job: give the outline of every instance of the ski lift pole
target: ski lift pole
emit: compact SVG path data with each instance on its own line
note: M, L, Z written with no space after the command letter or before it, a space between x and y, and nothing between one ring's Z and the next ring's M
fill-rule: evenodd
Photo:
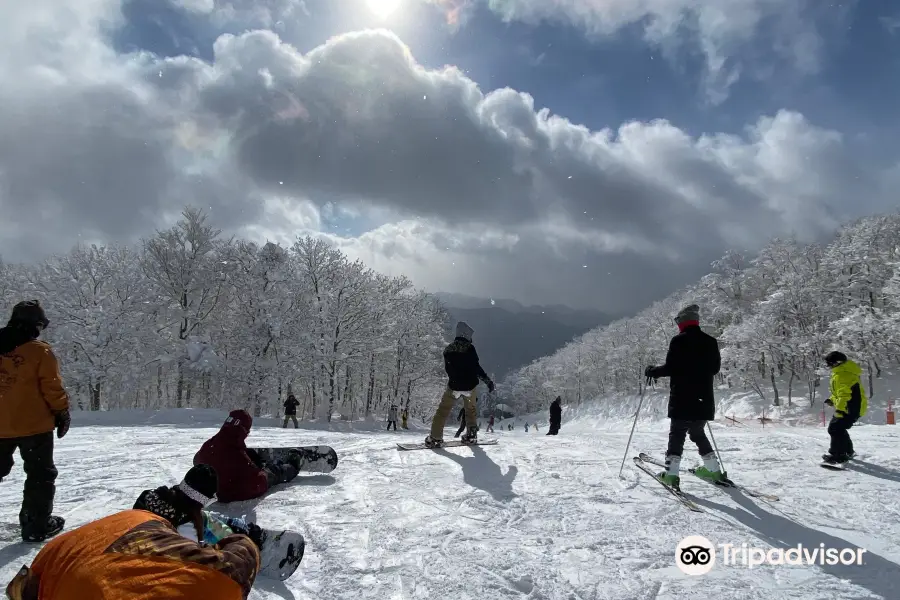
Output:
M628 440L619 473L619 478L622 479L622 471L624 467L625 461L627 458L630 445L644 397L646 387L650 386L652 379L648 376L646 380L646 385L642 388L640 396L639 404L636 411L632 428Z

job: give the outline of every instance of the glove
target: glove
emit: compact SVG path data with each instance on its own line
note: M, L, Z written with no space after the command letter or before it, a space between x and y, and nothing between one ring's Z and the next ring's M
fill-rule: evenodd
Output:
M645 369L644 373L645 377L651 378L655 378L654 376L654 372L656 368L655 366L647 366Z
M495 389L495 385L493 381L489 380L488 379L487 385L489 393L493 393Z
M824 405L829 406L834 406L833 402L830 397L824 401Z
M55 423L57 438L60 439L64 437L68 431L71 423L71 419L69 410L65 410L55 414Z
M265 535L262 529L254 523L248 522L241 518L232 518L227 521L227 524L234 533L245 535L250 538L257 547L261 550Z

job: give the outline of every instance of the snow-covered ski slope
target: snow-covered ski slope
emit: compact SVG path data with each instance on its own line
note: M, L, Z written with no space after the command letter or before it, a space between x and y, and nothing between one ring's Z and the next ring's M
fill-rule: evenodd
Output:
M900 427L867 425L851 430L861 461L847 472L830 472L817 465L828 436L822 427L725 427L718 423L713 429L727 468L735 482L780 496L780 502L768 503L710 486L685 472L682 486L706 512L693 514L676 502L665 490L626 461L623 481L617 477L630 425L588 426L585 422L564 425L560 436L498 430L499 446L397 452L395 442L422 440L424 432L339 432L255 427L248 441L253 445L331 445L339 451L340 463L333 475L304 475L255 502L214 506L233 515L246 514L263 526L297 529L308 537L307 553L298 571L286 583L258 578L251 599L470 599L637 600L706 598L743 600L900 598ZM177 482L190 465L192 454L217 428L203 425L125 425L120 422L113 426L78 426L57 444L58 482L57 513L67 517L68 529L130 506L141 490ZM767 548L866 548L863 566L746 566L716 564L708 575L690 577L681 573L674 561L676 545L687 535L702 535L717 544ZM15 529L24 475L20 463L0 486L0 581L4 587L20 566L31 561L39 547L18 542ZM666 442L666 421L640 422L628 456L644 451L659 456ZM683 467L693 466L697 457L689 442Z

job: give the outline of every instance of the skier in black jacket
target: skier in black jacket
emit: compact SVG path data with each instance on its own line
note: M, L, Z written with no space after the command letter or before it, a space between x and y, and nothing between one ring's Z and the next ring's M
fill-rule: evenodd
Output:
M680 463L686 435L696 444L704 464L694 472L702 478L714 481L724 479L717 457L704 431L707 421L713 420L715 412L714 377L720 371L721 361L717 340L702 331L699 325L699 305L690 305L679 312L675 319L680 331L670 342L665 364L661 366L647 366L645 376L655 378L670 377L670 396L668 406L668 416L671 420L668 446L666 454L666 471L659 475L665 483L678 489L680 484Z
M440 447L443 443L443 432L448 417L458 395L463 398L466 421L468 425L467 431L461 440L465 443L477 443L476 390L480 380L488 386L489 393L494 391L494 384L480 365L478 356L472 341L473 329L464 322L457 322L455 339L443 351L445 370L448 376L448 385L440 401L431 424L431 431L425 440L426 447Z
M549 413L550 411L550 423L547 435L557 435L561 424L561 397L558 396L550 406Z
M283 428L286 428L289 420L292 420L295 429L298 428L297 413L297 407L299 406L299 402L293 394L290 394L287 398L283 405L285 410L284 417Z

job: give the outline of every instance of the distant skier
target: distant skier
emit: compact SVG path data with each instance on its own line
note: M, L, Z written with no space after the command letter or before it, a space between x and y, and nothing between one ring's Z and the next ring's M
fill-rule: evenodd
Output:
M57 360L50 346L37 338L50 324L38 300L30 300L16 304L6 327L0 329L0 481L10 473L14 464L14 454L17 448L23 460L26 477L19 519L22 539L27 542L45 541L62 531L66 521L61 517L52 515L58 472L54 462L54 428L58 439L64 437L70 427L69 399L63 385Z
M527 433L529 430L529 424L526 422L525 421L524 428L525 432Z
M387 430L390 431L392 424L395 432L397 429L397 416L398 410L396 405L391 405L388 414Z
M825 363L831 369L830 386L830 398L825 401L826 405L834 406L835 412L827 429L831 439L829 452L822 457L824 461L833 464L847 463L855 454L853 444L848 431L867 411L867 398L860 379L862 371L861 367L841 352L834 351L825 356Z
M260 551L249 536L238 534L230 535L210 545L198 543L191 536L203 538L204 519L202 509L214 500L216 485L215 471L204 465L192 468L181 483L172 487L145 491L137 501L135 509L123 511L92 522L57 537L41 549L30 567L22 567L7 587L7 596L13 600L60 600L98 598L114 598L118 600L182 600L186 598L213 598L225 600L247 600L260 566Z
M401 413L401 427L404 429L408 429L408 409L406 408L405 407Z
M557 435L559 431L561 423L561 397L557 395L557 398L551 403L549 411L550 415L549 420L549 429L547 435Z
M291 481L298 475L300 466L300 455L292 455L288 462L270 464L264 463L256 453L246 447L245 440L249 434L252 426L252 417L245 410L236 410L231 412L218 433L204 443L194 457L193 465L206 464L214 468L218 477L218 485L217 494L219 501L224 503L254 499L263 495L267 490L275 485Z
M284 404L284 417L283 428L286 428L289 419L293 421L294 428L298 429L297 413L297 409L300 403L293 394L290 394Z
M494 432L494 427L495 419L493 415L492 414L489 418L488 425L486 431L487 432Z
M476 389L480 380L488 386L489 393L494 391L494 384L481 367L477 353L472 341L474 330L464 322L457 322L455 338L445 349L443 354L445 370L448 376L448 384L432 419L431 430L425 441L426 447L440 447L443 443L443 431L458 394L462 394L463 398L466 420L470 425L467 432L461 440L465 443L477 443L476 408Z
M715 410L713 381L721 366L721 359L717 340L702 331L699 325L699 306L695 304L684 308L674 317L680 333L673 337L670 342L665 364L660 366L648 366L645 370L645 376L653 378L670 377L670 393L667 416L671 419L668 446L666 453L666 471L660 474L661 479L668 485L680 490L680 464L686 435L696 444L704 464L694 472L697 476L712 481L724 479L718 460L704 430L707 422L714 419Z

